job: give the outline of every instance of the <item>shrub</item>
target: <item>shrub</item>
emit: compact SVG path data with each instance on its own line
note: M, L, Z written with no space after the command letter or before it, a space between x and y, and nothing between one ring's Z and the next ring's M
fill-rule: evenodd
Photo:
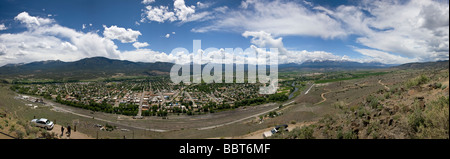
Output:
M345 102L341 101L337 102L335 102L334 105L335 108L340 109L342 110L346 105L345 106Z
M313 135L314 131L313 126L305 126L301 127L298 131L297 138L300 139L315 139L315 137Z
M110 125L107 123L105 125L106 131L112 131L117 128L115 127L117 126Z
M391 93L390 92L386 92L388 93L384 94L385 99L389 99L391 97Z
M343 139L357 139L358 138L357 134L356 134L352 131L351 130L347 131L347 132L343 134Z
M57 139L57 136L54 132L50 133L46 131L42 131L44 132L41 132L41 137L45 139Z
M359 107L359 109L357 111L357 116L361 118L362 117L367 114L369 114L367 110L363 107Z
M300 128L296 128L291 131L287 133L282 129L280 129L280 132L275 134L270 138L275 139L315 139L314 135L313 137L314 129L315 125L311 125L309 126L304 126Z
M409 88L413 87L414 86L419 86L426 83L430 80L427 76L423 75L421 75L417 77L409 80L406 83L406 87Z
M270 111L272 112L269 112L268 116L272 118L277 116L277 113L274 111Z
M441 88L442 88L442 83L436 83L435 86L436 89Z
M25 131L26 135L30 135L31 131L31 128L28 126L24 126Z
M319 123L324 124L326 128L327 128L329 129L331 125L335 123L336 122L335 119L332 118L334 117L328 114L326 114L323 118L319 120Z
M378 137L378 130L380 126L379 122L377 121L373 121L375 122L371 122L368 126L367 130L366 135L368 135L372 134L372 137L375 139L379 138Z
M380 134L376 131L375 130L372 134L372 138L374 139L378 139L379 135Z
M16 130L14 123L12 126L11 124L11 128L10 126L9 131L10 133Z
M31 131L28 133L32 134L37 135L37 134L40 130L40 129L36 127L32 127L29 131Z
M449 139L449 97L442 96L438 99L427 104L426 109L420 114L421 116L420 124L413 125L416 131L415 137L420 138L441 138Z
M410 116L409 114L408 120L408 124L409 126L413 131L415 133L417 132L419 127L424 124L425 119L424 118L422 114L423 114L421 109L419 108L418 107L416 103L415 106L416 104L414 111Z
M369 104L370 108L374 109L378 109L377 108L379 104L378 98L376 96L370 95L366 98L366 102Z
M24 126L26 126L26 122L24 122L21 120L17 121L16 124L26 127Z
M18 130L15 131L15 132L17 136L18 139L23 139L24 137L24 133L22 131Z
M341 129L337 130L337 133L336 138L339 139L343 139L344 137L342 136L344 136Z

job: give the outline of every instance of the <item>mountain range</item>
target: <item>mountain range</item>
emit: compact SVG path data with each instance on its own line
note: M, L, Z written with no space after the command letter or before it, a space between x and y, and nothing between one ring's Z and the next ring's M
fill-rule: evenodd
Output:
M57 60L55 61L46 61L34 62L26 64L10 64L0 67L0 77L38 78L53 79L62 79L66 78L75 79L91 79L101 77L109 77L118 74L122 74L130 76L147 75L168 74L168 73L173 65L172 63L158 62L154 63L134 62L123 60L110 59L103 57L94 57L90 58L87 58L72 62L65 62Z
M324 61L307 61L300 64L295 63L283 64L279 65L279 70L284 71L295 70L299 69L308 70L318 70L316 69L323 70L346 70L365 69L370 69L385 68L395 66L397 65L393 65L378 63L376 62L362 63L351 61L344 61L346 60L338 61L334 61L326 60Z
M57 80L64 79L92 79L101 77L105 77L107 78L118 74L128 76L141 76L164 75L168 75L171 69L174 64L165 62L148 63L144 62L135 62L123 60L110 59L103 57L91 57L72 62L65 62L57 60L35 62L24 64L8 64L0 67L0 78L5 78L12 79L16 78L57 79ZM393 67L403 69L427 66L430 66L437 62L426 63L415 63L399 65L388 65L380 63L363 63L348 61L308 61L301 64L292 63L279 65L279 71L306 70L342 70L365 69L372 69ZM443 67L448 67L448 60L446 61L438 62Z

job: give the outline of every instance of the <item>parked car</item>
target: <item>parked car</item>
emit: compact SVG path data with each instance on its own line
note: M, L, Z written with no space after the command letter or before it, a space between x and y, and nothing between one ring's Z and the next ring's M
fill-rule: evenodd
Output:
M284 125L279 125L274 128L277 130L277 133L281 127L282 129L283 127L284 131L288 131L288 125L286 124L282 124Z
M37 127L41 127L46 129L49 130L53 129L54 125L55 124L51 121L47 119L43 118L39 119L35 119L31 120L31 124Z
M284 125L279 125L275 127L269 131L263 133L263 138L267 138L273 135L274 134L278 133L280 129L281 128L285 130L283 131L288 131L287 127L289 126L286 124L282 124Z

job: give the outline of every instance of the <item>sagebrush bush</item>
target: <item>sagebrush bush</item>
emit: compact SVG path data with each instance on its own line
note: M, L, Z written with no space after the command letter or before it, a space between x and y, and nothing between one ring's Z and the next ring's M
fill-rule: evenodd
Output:
M313 137L314 130L313 126L305 126L301 127L297 132L296 130L297 134L297 138L300 139L315 139L314 135Z
M15 126L16 125L12 124L9 129L9 131L10 133L16 130Z
M377 109L379 105L379 100L376 96L370 95L366 98L366 102L368 103L369 107L373 109Z
M448 139L449 137L449 98L447 97L441 97L437 100L433 101L428 104L424 112L423 113L423 124L418 127L418 131L416 135L419 138L444 138Z
M410 88L414 86L419 86L428 82L430 79L426 76L422 74L422 75L419 76L415 78L408 80L405 85L406 85L407 88Z
M15 131L15 132L18 139L23 139L24 137L24 133L22 131L18 130Z
M417 102L415 102L414 105L414 109L412 113L408 116L408 123L409 127L413 130L414 133L417 132L420 125L423 125L424 121L423 113L421 109L419 107Z
M417 138L444 138L449 139L449 98L443 96L438 99L427 104L426 110L422 110L416 107L413 113L409 116L408 121L409 126L412 128L413 132L412 137Z

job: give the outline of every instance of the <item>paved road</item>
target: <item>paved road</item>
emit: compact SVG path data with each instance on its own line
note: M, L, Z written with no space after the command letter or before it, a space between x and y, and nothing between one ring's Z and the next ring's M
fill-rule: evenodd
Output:
M128 124L124 124L117 122L116 122L109 120L104 119L93 116L83 114L74 112L70 110L53 105L53 109L57 110L57 111L69 113L75 115L82 117L89 118L105 122L111 123L122 126L129 127L137 129L145 130L149 131L162 132L167 132L168 130L155 129L151 129L142 127L134 126Z
M142 108L145 92L145 88L143 88L142 94L141 94L139 106L138 113L136 117L139 118L143 117L142 116Z
M304 93L307 94L308 94L310 90L315 84L312 84L309 89Z
M189 100L194 104L192 105L196 107L196 103L195 102L189 93L190 92L185 91L185 94L188 96Z

